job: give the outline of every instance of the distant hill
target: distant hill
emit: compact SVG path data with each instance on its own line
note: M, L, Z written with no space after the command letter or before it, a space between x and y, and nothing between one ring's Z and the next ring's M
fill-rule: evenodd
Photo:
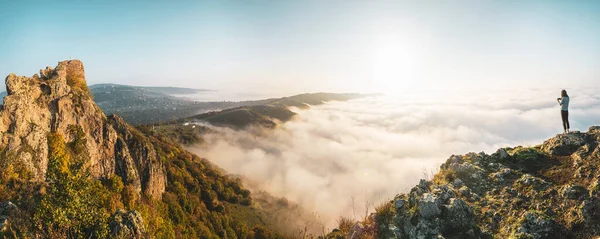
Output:
M166 94L171 95L177 95L192 94L202 92L209 92L213 90L203 89L182 88L180 87L142 87L136 86L136 88L143 89L150 91Z
M186 117L213 110L219 110L248 104L248 102L199 102L174 96L172 95L182 95L208 91L210 90L169 87L145 87L109 84L98 84L89 87L95 101L106 114L116 114L124 118L128 123L135 124L147 124L171 121L181 118Z
M112 88L132 88L148 92L160 93L168 95L191 94L202 92L209 92L213 90L205 89L184 88L182 87L173 87L167 86L163 87L133 86L128 85L112 84L106 83L108 84L97 84L89 86L90 89L97 88L101 88L105 89Z
M286 107L295 107L304 108L310 105L317 105L327 101L336 100L346 100L363 96L356 94L344 94L322 93L302 94L289 97L250 101L237 101L199 102L174 96L208 91L210 90L169 87L145 87L109 84L98 84L89 87L95 101L106 114L117 114L130 124L151 124L163 122L170 122L180 119L188 120L193 119L204 120L215 124L242 127L252 124L260 124L264 126L271 126L275 125L270 119L277 119L281 121L287 121L295 114Z
M326 93L311 93L309 94L303 94L287 97L273 99L269 99L261 101L251 101L249 105L217 111L205 113L181 119L176 122L181 123L188 121L199 120L208 122L215 125L227 126L235 128L242 128L253 125L271 128L277 125L276 121L284 122L292 119L295 114L287 108L292 107L306 108L312 105L318 105L331 100L343 101L366 96L365 95L348 93L344 94Z
M213 125L228 127L236 129L243 129L250 126L256 126L266 128L273 128L277 126L279 122L285 122L291 120L296 114L289 109L289 107L307 108L313 105L317 105L334 100L341 101L368 96L370 95L355 94L315 93L310 94L303 94L287 97L254 101L240 102L248 105L218 111L214 111L180 119L175 121L159 124L155 124L154 129L158 134L165 136L173 141L186 145L202 143L202 139L201 135L213 131L208 127L194 124L190 124L190 122L200 121L209 123Z
M166 94L163 87L142 87L122 85L106 84L101 84L99 85L93 85L89 87L93 95L95 102L105 111L135 110L154 109L160 107L171 108L190 104L191 102ZM193 89L177 88L173 88L173 90L165 90L168 92L186 92L193 91Z
M274 127L277 124L272 120L275 119L282 121L286 121L292 118L296 114L282 106L264 105L260 105L258 106L247 106L234 108L216 112L212 112L191 117L192 119L203 120L215 125L230 126L241 128L251 125L258 125L270 128Z

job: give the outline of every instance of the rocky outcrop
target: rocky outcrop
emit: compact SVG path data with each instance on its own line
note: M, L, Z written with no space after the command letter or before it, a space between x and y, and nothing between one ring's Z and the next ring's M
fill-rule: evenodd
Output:
M440 168L440 172L430 181L423 180L408 193L398 195L390 203L394 210L383 225L377 225L379 237L390 238L531 238L539 239L566 238L595 238L600 236L600 149L600 127L594 126L585 133L577 132L562 134L548 140L542 145L535 147L502 148L490 155L483 153L470 153L466 155L451 156Z
M564 156L568 156L574 153L578 149L586 143L586 134L577 131L567 134L561 134L544 142L542 146L542 151L548 154L553 155ZM592 128L591 131L595 131Z
M524 214L520 219L511 238L530 238L535 239L546 238L550 238L555 229L555 224L553 220L543 213L529 211Z
M4 163L11 163L13 159L25 165L27 170L31 172L34 180L44 180L48 155L46 136L51 132L61 133L68 140L73 138L69 129L70 125L81 127L87 138L86 147L89 154L91 172L97 176L111 174L114 162L112 149L116 139L116 133L106 123L106 118L102 112L91 99L85 90L72 87L68 82L76 81L81 82L86 80L83 76L83 64L79 61L63 61L54 69L48 67L40 72L40 76L26 77L10 75L6 78L7 95L4 100L4 108L0 113L0 148L4 149L7 155ZM75 81L72 77L77 77Z
M395 225L388 228L393 228L393 235L397 238L480 238L485 236L477 224L473 210L458 196L455 188L450 185L432 185L429 181L422 180L420 184L412 189L409 194L401 195L397 196L394 202L396 212L393 220Z
M110 229L110 238L126 238L139 239L148 238L146 230L144 226L144 222L142 216L136 211L129 211L129 212L120 209L112 215L109 225Z
M110 115L109 120L118 133L117 146L119 150L115 156L118 163L116 169L119 175L123 175L123 179L133 184L136 189L141 190L146 194L160 196L166 186L166 180L165 168L160 160L157 152L151 142L139 131L127 123L120 117L115 115Z
M130 134L132 127L123 127L123 121L116 125L114 120L109 120L94 102L89 94L86 84L83 63L77 60L61 61L56 68L47 67L31 77L17 76L11 73L6 79L7 95L4 99L4 104L0 112L0 170L9 165L20 169L20 177L38 181L45 181L48 159L48 149L47 134L52 133L59 133L69 142L75 139L77 132L81 132L85 138L85 151L88 159L87 164L93 176L99 178L108 176L116 173L123 178L125 183L129 183L158 199L165 189L165 170L153 147L147 145L138 149L136 144L129 144L123 137ZM124 129L118 131L114 128Z

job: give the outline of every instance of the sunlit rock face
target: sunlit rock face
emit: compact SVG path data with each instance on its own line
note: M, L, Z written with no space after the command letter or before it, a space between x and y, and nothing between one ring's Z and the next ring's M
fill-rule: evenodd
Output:
M124 182L134 185L139 192L145 192L157 198L164 192L166 179L164 167L158 158L153 147L141 147L145 154L136 154L130 159L124 152L136 152L141 149L133 148L123 149L130 145L134 145L134 141L144 139L133 139L126 143L122 141L135 128L129 127L120 127L124 129L118 132L113 125L116 121L109 120L94 102L88 91L82 62L78 60L60 61L55 68L47 67L31 77L17 76L11 73L6 79L7 95L4 99L4 104L0 112L0 168L11 166L23 174L22 177L37 181L45 180L48 161L48 148L47 135L52 132L61 134L67 142L73 141L78 131L84 135L87 155L87 164L93 176L98 178L117 173L121 177L131 180Z
M568 134L562 134L548 140L542 145L542 149L544 152L552 155L567 156L572 154L585 144L587 135L583 133L577 132L573 132ZM592 127L592 132L595 132Z

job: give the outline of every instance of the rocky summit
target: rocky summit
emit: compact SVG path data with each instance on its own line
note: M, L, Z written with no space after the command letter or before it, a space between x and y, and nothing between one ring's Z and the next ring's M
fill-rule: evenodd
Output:
M6 79L7 95L4 99L4 104L0 112L0 170L4 170L9 166L17 168L21 178L28 178L35 181L45 181L48 163L48 134L57 133L63 136L67 142L71 142L76 138L78 133L85 138L84 146L88 159L86 163L94 177L100 178L115 174L120 176L135 187L138 193L142 192L158 198L165 190L166 178L164 166L157 158L155 149L142 137L134 137L140 134L133 128L128 126L118 116L107 118L102 111L94 102L88 91L82 62L77 60L60 61L55 68L47 67L31 77L17 76L11 73Z
M242 186L241 179L229 176L206 160L186 150L150 126L132 126L117 115L106 116L93 100L86 83L83 63L77 60L61 61L55 68L47 67L31 77L18 76L11 74L6 78L7 94L0 109L0 238L248 238L275 239L297 231L285 218L297 218L302 211L292 204L275 204L276 199L259 195L256 204L250 191ZM281 217L279 211L289 211L286 216Z
M363 238L368 235L368 228L373 227L377 238L398 238L419 239L442 238L452 239L475 238L517 238L521 239L598 238L600 231L600 127L593 126L586 132L576 132L558 135L537 146L531 147L501 148L491 155L483 153L471 153L464 155L453 155L440 167L440 171L429 180L424 179L407 193L399 194L391 201L381 206L365 221L356 223L350 230L344 231L337 229L325 238Z

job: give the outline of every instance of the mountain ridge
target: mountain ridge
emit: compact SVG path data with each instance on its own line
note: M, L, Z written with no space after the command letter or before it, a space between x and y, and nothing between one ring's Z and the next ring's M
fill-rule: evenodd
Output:
M207 122L219 126L229 126L234 128L241 129L250 126L258 126L268 128L274 128L280 122L285 122L291 120L296 114L288 108L293 107L305 109L309 107L322 104L328 101L344 101L361 97L365 97L365 95L353 93L319 93L307 93L286 97L261 100L259 104L253 104L200 114L180 119L175 122L182 123L188 121L198 120Z
M214 90L206 89L202 89L182 87L166 86L142 86L126 85L110 83L100 83L98 84L94 84L89 86L90 90L91 89L102 87L129 87L141 89L165 94L169 95L174 94L191 94L201 92L209 92Z

